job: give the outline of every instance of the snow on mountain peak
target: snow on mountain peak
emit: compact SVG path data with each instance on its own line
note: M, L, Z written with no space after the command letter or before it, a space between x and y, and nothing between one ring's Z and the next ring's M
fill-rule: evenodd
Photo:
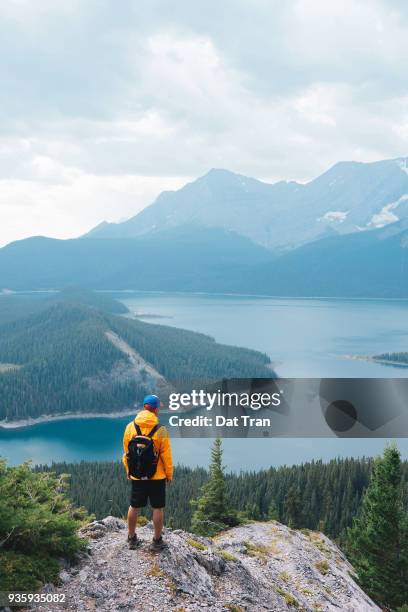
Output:
M350 211L327 211L323 216L318 218L317 221L323 221L332 222L343 223L346 219Z
M379 213L373 215L371 219L367 224L367 227L374 228L372 227L379 228L384 227L384 226L394 222L399 221L399 217L392 211L396 209L401 203L408 200L408 194L405 194L396 201L388 204L383 207Z

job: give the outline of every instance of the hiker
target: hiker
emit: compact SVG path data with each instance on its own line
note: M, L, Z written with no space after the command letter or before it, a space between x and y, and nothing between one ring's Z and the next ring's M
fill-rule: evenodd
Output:
M157 395L149 395L144 398L143 410L139 412L134 420L127 425L124 434L123 444L124 450L123 461L128 478L131 482L131 495L128 513L128 544L130 549L135 549L142 543L136 534L136 525L140 508L145 507L149 498L153 513L154 535L150 550L157 551L163 549L166 545L162 537L166 488L166 483L172 482L173 470L171 446L169 436L165 427L160 425L158 421L158 412L162 405Z

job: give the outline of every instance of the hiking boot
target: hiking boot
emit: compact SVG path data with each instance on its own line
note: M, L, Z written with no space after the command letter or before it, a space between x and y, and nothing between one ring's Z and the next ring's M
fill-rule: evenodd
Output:
M128 536L127 540L129 549L132 550L133 550L139 547L142 543L140 539L138 538L136 534L135 533L132 537Z
M150 548L151 551L156 552L160 551L167 547L167 545L164 541L161 535L158 539L154 538L153 539Z

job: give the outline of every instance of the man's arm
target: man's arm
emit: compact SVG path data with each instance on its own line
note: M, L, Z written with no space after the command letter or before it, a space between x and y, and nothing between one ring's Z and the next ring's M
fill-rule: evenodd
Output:
M173 477L173 469L172 452L170 439L167 430L164 428L163 436L160 440L160 456L162 460L166 476L167 481L171 481Z
M125 430L123 440L123 446L124 452L122 460L128 477L129 478L128 464L127 459L128 446L130 439L129 425L128 425Z

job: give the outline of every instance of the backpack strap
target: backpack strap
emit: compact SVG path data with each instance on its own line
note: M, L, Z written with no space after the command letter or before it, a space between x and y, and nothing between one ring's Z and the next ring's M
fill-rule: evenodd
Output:
M134 425L136 432L137 435L139 436L143 435L142 434L140 427L136 422L137 421L134 421Z
M152 429L149 433L148 436L150 438L154 437L153 436L156 432L161 426L160 422L159 424L158 422Z
M158 422L147 435L147 437L152 438L153 436L156 432L161 426L160 422L159 424ZM137 421L134 421L134 425L136 432L138 436L142 436L143 435L140 427L136 422Z

